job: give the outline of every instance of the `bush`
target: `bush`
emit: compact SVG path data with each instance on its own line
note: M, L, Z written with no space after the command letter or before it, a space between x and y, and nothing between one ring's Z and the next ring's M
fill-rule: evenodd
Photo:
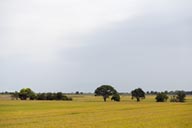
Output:
M155 100L156 98L156 102L163 102L167 101L168 97L165 93L162 92L157 94Z
M112 100L119 102L120 100L120 95L117 93L113 95L111 99Z

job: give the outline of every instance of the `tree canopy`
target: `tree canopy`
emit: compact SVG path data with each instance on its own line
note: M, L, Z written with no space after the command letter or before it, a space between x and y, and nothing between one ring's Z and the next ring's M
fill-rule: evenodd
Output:
M99 87L95 90L95 96L103 96L104 101L106 102L106 99L110 97L109 96L116 94L118 92L110 85L103 85Z
M132 91L131 90L132 99L136 98L138 103L140 100L140 98L145 98L145 92L140 88L138 88L136 89Z
M35 99L35 93L29 88L24 88L20 90L19 94L19 98L22 100L26 100L28 98L31 100Z

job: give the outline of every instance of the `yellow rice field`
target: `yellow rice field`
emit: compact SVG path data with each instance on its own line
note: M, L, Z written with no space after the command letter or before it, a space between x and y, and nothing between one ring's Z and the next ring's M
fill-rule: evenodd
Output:
M153 96L147 96L146 99L138 103L131 100L130 96L121 96L121 102L113 102L109 100L107 102L103 102L102 98L89 95L73 95L73 101L21 101L1 99L0 102L0 128L192 128L192 97L187 95L187 99L185 103L172 103L168 102L162 103L156 103Z

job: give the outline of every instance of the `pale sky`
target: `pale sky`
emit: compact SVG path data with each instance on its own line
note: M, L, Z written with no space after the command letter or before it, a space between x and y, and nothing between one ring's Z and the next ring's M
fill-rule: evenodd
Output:
M99 86L105 84L109 84L115 87L119 92L128 92L140 86L144 91L153 90L159 91L170 90L192 90L192 7L192 0L163 0L159 1L149 0L96 0L98 1L89 0L0 0L0 91L17 91L24 87L28 87L37 92L59 91L66 92L73 92L77 91L92 92Z

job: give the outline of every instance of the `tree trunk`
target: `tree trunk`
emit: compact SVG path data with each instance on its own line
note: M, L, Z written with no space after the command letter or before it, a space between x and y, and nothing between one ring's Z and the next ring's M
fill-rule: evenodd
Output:
M106 102L107 97L105 96L103 96L104 102Z

